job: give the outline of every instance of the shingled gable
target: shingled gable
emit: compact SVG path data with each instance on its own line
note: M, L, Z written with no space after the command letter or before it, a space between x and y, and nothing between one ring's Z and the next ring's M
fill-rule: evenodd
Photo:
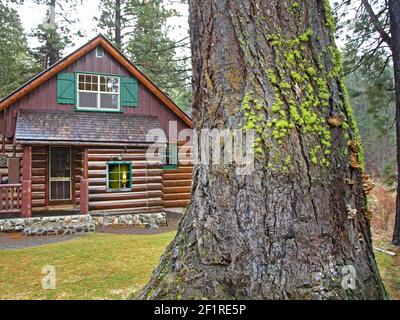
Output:
M100 45L115 59L135 77L151 92L167 107L188 126L192 129L192 121L169 97L148 78L104 36L103 35L99 35L77 50L47 69L37 75L8 96L0 101L0 111L10 106L44 83L48 80L53 77L73 63Z

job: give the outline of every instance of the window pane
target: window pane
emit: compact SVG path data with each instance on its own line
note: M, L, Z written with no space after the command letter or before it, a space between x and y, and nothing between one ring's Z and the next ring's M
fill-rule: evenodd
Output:
M164 154L164 165L172 166L176 166L178 162L177 155L177 145L175 144L167 144L165 148L166 148Z
M79 95L79 107L84 108L97 108L97 94L95 93L80 92Z
M102 92L119 93L119 78L117 77L101 77L100 82L101 84L104 84L104 87L103 85L101 86L101 90Z
M132 180L129 163L124 163L120 164L108 164L108 188L112 190L113 189L130 189L131 187L131 180Z
M113 94L101 94L101 104L100 108L105 109L113 109L118 110L119 108L119 95Z
M70 166L71 168L70 159L70 149L68 148L51 148L51 177L54 178L63 178L70 177Z

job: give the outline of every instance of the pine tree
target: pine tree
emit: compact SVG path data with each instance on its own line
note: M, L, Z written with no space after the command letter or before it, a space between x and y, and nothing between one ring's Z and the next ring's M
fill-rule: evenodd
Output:
M10 8L4 4L0 3L0 78L0 99L4 97L26 81L38 70L29 52L27 42L20 19L16 10Z
M36 59L43 69L47 68L55 63L62 58L65 49L69 46L73 44L70 26L78 21L71 18L71 14L77 6L77 0L35 0L36 3L48 6L46 17L43 22L39 24L37 28L32 32L31 36L37 38L40 44L38 47L34 48L33 52ZM78 37L83 35L78 32Z
M176 51L188 45L188 37L184 37L180 40L176 41L171 40L168 34L167 19L177 15L175 10L166 8L162 0L152 0L148 1L140 0L107 0L101 2L102 13L98 24L100 29L105 30L105 34L152 80L162 89L167 92L178 105L188 112L191 104L191 98L190 83L191 77L188 57L181 57Z
M400 33L400 27L396 19L399 19L399 4L400 0L391 0L387 1L375 0L353 0L355 1L341 0L337 7L338 16L345 22L341 24L346 34L348 56L352 58L351 61L352 66L351 71L355 71L362 66L371 70L375 70L376 78L389 68L392 70L394 86L390 90L395 92L396 111L397 157L397 185L399 189L397 193L397 199L396 222L393 238L393 244L400 246L400 141L400 80L400 76L395 77L400 73L400 58L396 46L398 39L392 39L396 32ZM382 59L386 62L381 63ZM348 13L350 12L354 13L354 15Z
M242 298L265 299L381 299L386 297L374 257L361 176L362 156L360 140L348 101L340 55L334 43L334 23L328 1L256 0L237 1L227 0L189 0L194 79L194 96L193 117L195 130L220 128L256 131L256 139L253 148L256 155L255 171L247 176L238 175L235 165L214 165L200 153L201 161L195 165L191 202L181 223L176 237L161 259L160 264L140 296L144 299ZM343 284L343 271L354 267L354 291Z
M362 66L361 68L346 76L346 83L349 90L349 95L350 101L354 109L354 114L360 127L360 133L365 149L366 168L370 174L376 177L381 177L388 187L392 188L394 187L396 168L396 151L395 116L395 107L394 92L386 89L393 85L393 76L388 69L376 78L376 70L371 70Z

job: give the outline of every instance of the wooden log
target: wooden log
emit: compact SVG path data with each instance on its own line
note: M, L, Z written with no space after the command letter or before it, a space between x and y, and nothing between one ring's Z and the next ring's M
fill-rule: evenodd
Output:
M163 179L167 181L170 180L191 180L192 178L192 174L188 173L174 173L170 174L168 173L164 173Z
M191 190L191 186L184 186L182 187L167 187L163 188L163 192L164 194L168 194L185 193L183 194L188 193L190 194Z
M167 208L184 208L188 206L189 202L189 200L182 200L178 201L175 200L171 201L164 201L164 207Z
M27 218L32 216L32 196L31 192L32 184L32 146L24 146L23 153L23 166L22 189L22 196L21 217Z
M179 193L177 194L164 194L164 198L163 196L164 201L177 200L189 200L191 194L189 193Z
M164 179L163 182L164 188L173 187L187 186L191 186L192 184L192 180L169 180L169 181Z

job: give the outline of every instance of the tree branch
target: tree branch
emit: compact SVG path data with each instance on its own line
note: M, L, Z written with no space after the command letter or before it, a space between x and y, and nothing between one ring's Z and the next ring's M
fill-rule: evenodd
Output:
M377 16L373 10L373 9L369 3L368 0L361 0L363 4L365 9L370 17L371 21L375 28L382 38L384 42L388 44L391 49L392 47L392 43L390 35L381 27L380 22Z

